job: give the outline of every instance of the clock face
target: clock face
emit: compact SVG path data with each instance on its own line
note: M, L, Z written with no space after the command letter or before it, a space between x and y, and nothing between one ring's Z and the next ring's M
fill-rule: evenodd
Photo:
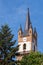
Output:
M25 36L23 39L24 42L28 40L27 39Z

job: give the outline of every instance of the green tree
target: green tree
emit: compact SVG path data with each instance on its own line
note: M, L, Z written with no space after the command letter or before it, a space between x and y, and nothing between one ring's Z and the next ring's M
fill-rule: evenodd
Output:
M15 61L12 59L15 58L16 51L18 50L18 46L14 47L13 47L15 44L16 40L13 40L14 35L10 32L12 32L9 27L8 25L3 25L2 27L1 25L0 34L0 65L11 65L15 64Z
M38 52L31 52L30 54L26 55L25 54L20 63L20 65L43 65L43 54Z

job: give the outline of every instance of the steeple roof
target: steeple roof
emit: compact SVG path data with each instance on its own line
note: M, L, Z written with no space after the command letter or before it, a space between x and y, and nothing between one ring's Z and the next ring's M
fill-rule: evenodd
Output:
M30 20L29 9L28 7L28 9L27 16L25 26L25 31L28 31L29 29L30 24L31 24Z

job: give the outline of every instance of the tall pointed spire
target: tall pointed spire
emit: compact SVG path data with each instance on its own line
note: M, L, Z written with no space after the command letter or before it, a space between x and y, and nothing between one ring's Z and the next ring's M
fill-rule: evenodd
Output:
M25 27L25 31L28 31L29 29L30 24L31 24L30 20L29 9L28 7L28 9L26 21Z

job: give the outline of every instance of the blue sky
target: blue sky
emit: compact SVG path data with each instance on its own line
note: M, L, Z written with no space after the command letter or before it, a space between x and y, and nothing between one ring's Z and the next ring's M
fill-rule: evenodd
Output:
M8 24L10 27L12 31L12 33L16 36L13 38L17 39L17 34L19 27L20 23L21 24L23 29L24 29L26 19L27 9L28 7L30 12L30 18L34 29L34 27L36 27L38 35L38 43L37 41L38 45L38 50L42 52L43 52L43 0L0 0L0 28L1 26L1 25L6 24Z

